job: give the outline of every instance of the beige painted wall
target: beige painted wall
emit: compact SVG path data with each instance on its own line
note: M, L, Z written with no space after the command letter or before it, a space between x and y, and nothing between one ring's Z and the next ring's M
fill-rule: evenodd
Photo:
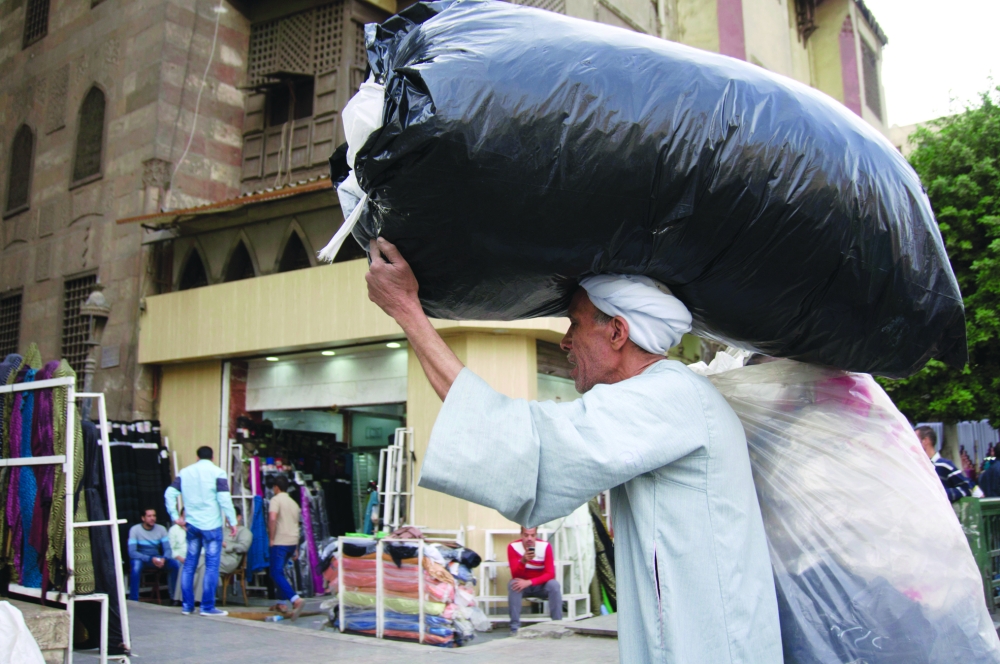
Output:
M449 344L466 366L503 394L517 398L534 399L537 395L537 363L535 338L519 334L492 334L473 332L445 337ZM484 528L518 528L517 524L510 522L493 509L477 505L432 491L417 489L415 522L428 527L452 529L474 527L467 535L467 544L478 552L484 553ZM414 429L418 465L424 459L431 431L442 404L427 380L411 348L408 375L407 424ZM505 545L498 542L497 551L502 552ZM455 472L464 472L459 467Z
M849 0L828 0L817 7L815 21L818 28L809 38L809 46L812 56L812 85L842 103L844 99L839 40L840 32L844 21L849 11Z
M402 330L375 305L369 301L364 276L368 268L366 260L356 260L148 297L141 321L139 359L142 364L159 364L250 356L402 338ZM472 330L519 332L557 343L569 325L565 318L540 318L520 321L434 321L435 327L444 333Z
M169 438L170 448L177 451L179 469L196 462L196 449L204 445L212 447L218 455L220 423L222 369L220 360L163 367L159 404L159 416L162 434Z
M717 10L717 0L677 0L677 41L690 46L714 52L720 52Z

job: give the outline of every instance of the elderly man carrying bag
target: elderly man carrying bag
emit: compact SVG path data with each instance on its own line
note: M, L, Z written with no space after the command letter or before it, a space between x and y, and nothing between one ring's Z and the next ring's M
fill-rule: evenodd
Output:
M659 284L645 277L601 275L584 279L569 306L570 327L561 344L574 368L571 375L583 397L570 403L532 402L502 396L464 366L433 327L421 308L416 277L394 245L380 237L370 247L369 297L402 327L433 388L443 401L422 466L420 485L497 509L509 519L529 527L564 516L601 491L612 489L615 515L620 657L622 662L668 662L680 664L773 663L782 661L777 602L762 519L752 478L746 439L738 417L711 383L663 355L690 329L691 317L684 305Z

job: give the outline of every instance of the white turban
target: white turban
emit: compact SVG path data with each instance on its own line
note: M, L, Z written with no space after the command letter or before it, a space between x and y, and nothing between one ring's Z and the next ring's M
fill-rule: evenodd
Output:
M605 274L584 278L580 283L597 309L609 316L620 316L627 321L629 328L629 338L641 348L653 354L662 355L679 342L684 334L691 330L692 316L684 304L670 293L666 286L646 276Z

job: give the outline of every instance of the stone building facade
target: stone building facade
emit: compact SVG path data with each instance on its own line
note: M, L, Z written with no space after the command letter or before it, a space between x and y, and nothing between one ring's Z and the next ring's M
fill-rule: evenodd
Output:
M81 373L88 353L96 365L93 388L107 393L112 419L157 417L160 364L140 364L139 335L147 297L316 266L315 253L335 231L341 215L327 177L327 157L344 138L338 114L365 76L363 25L386 17L405 6L392 0L291 0L7 0L0 9L0 355L37 342L45 359L66 356ZM885 133L884 99L878 76L885 36L861 0L518 0L522 3L666 38L749 61L823 90ZM78 307L99 286L111 309L102 335L94 339ZM361 256L349 241L338 262Z

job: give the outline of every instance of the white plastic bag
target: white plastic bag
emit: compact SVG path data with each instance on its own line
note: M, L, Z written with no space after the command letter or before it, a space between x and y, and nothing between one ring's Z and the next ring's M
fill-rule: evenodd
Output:
M985 604L982 581L966 539L935 472L907 421L870 375L845 373L784 360L709 376L742 420L748 439L755 482L766 530L778 596L785 664L859 662L871 664L926 664L1000 662L1000 643Z
M384 86L374 82L374 78L369 78L349 101L342 112L342 116L347 144L347 163L351 170L348 176L338 187L338 197L345 220L331 240L319 253L319 259L332 262L347 237L352 231L362 212L368 198L358 182L354 172L355 159L358 151L368 139L370 135L381 127L385 93Z
M0 601L0 662L6 662L20 664L45 664L44 659L35 639L25 624L21 611L7 601Z

